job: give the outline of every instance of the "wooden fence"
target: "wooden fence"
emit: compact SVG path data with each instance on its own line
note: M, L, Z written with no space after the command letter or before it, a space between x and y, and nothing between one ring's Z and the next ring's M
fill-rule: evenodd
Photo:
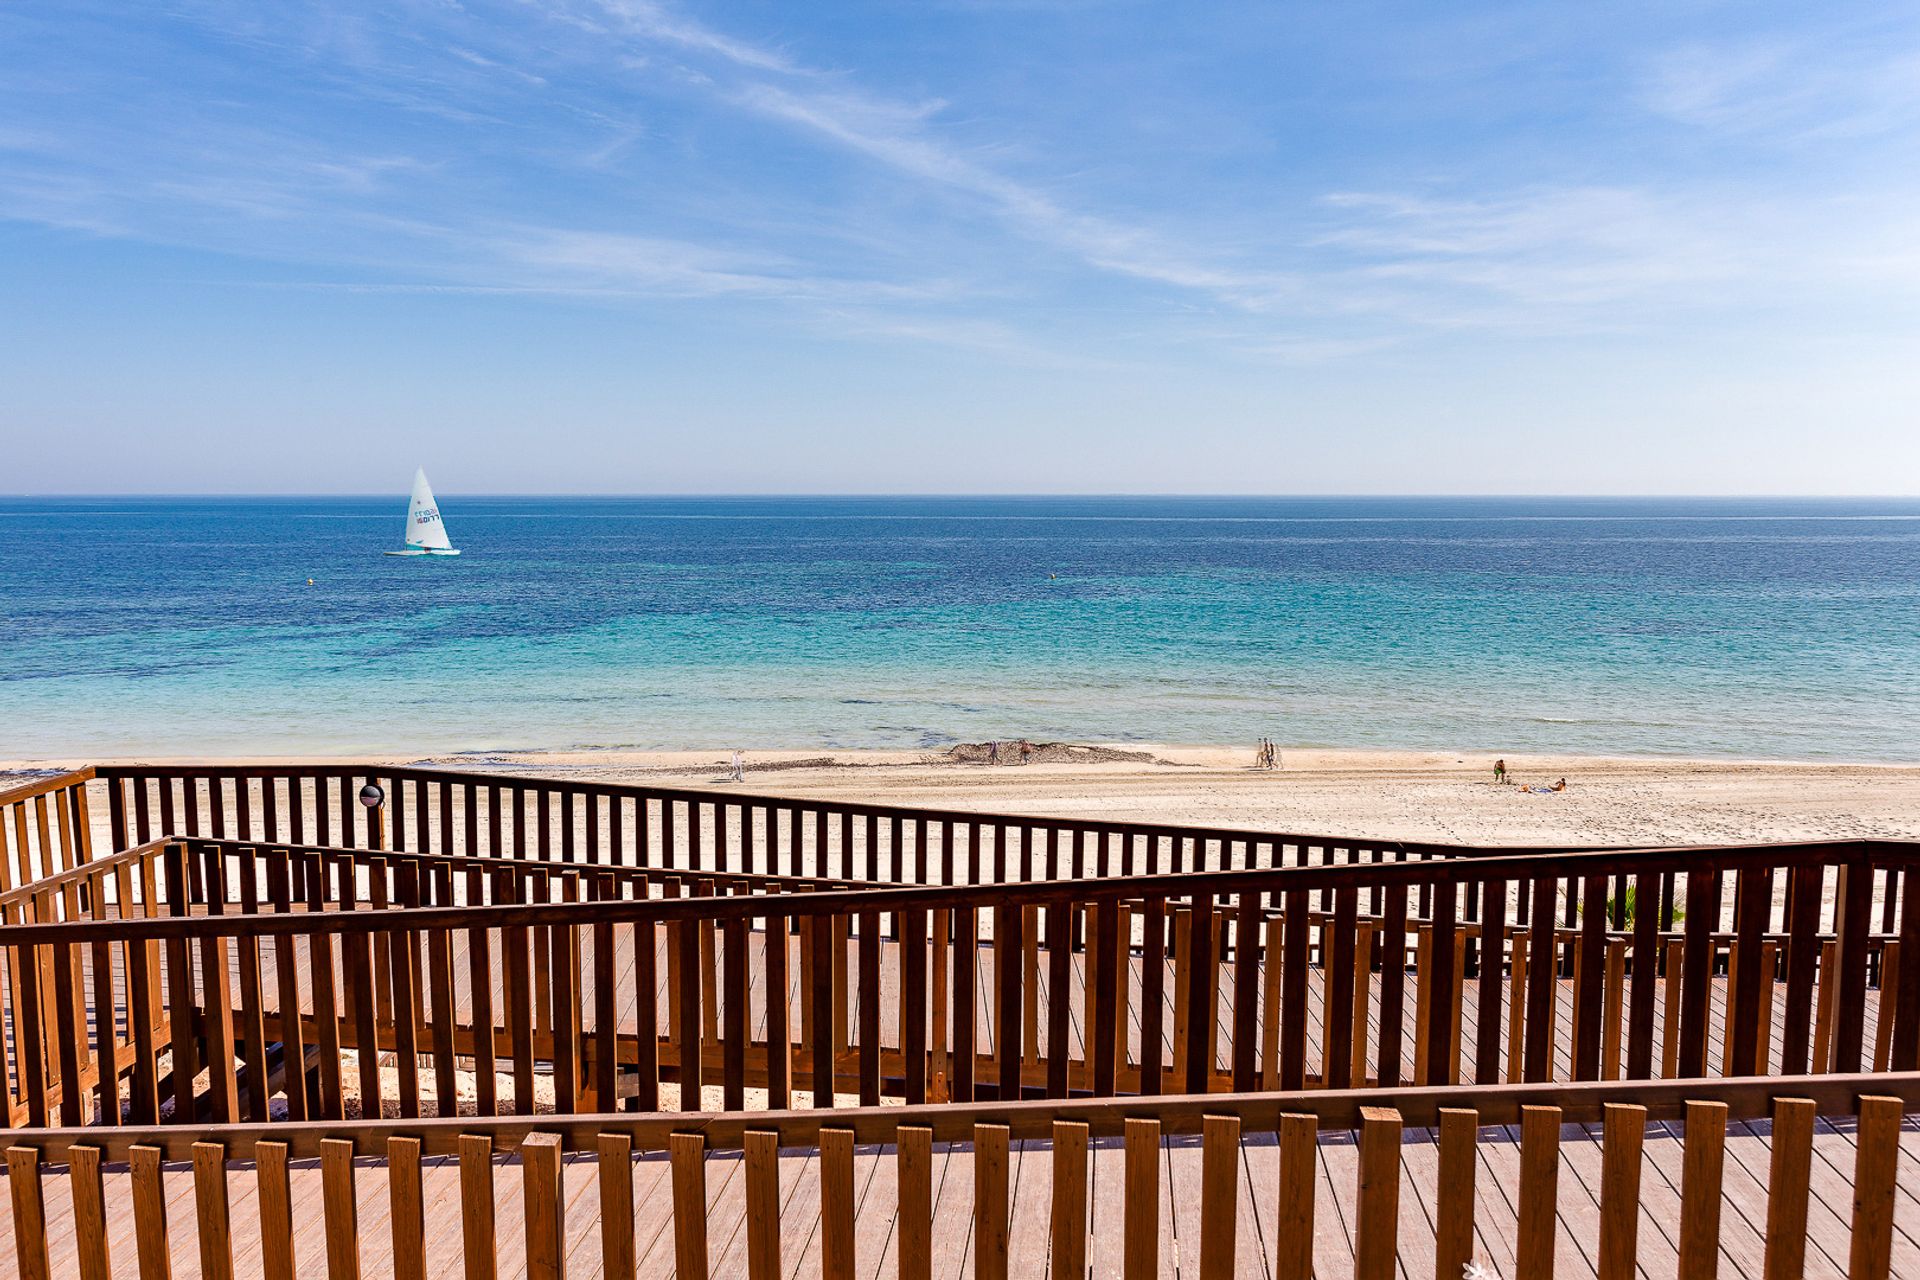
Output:
M1782 1279L1807 1274L1810 1260L1859 1280L1914 1273L1916 1201L1900 1184L1903 1116L1920 1096L1920 1074L1886 1076L1244 1095L875 1108L839 1113L440 1120L12 1133L6 1137L14 1251L24 1280L67 1274L101 1278L131 1250L143 1277L169 1275L176 1258L195 1258L209 1280L256 1274L286 1280L325 1261L330 1277L357 1277L370 1250L404 1280L461 1270L479 1280L523 1269L528 1276L738 1275L955 1275L967 1259L974 1277L1119 1275L1138 1280L1190 1266L1203 1278L1269 1273L1281 1280L1461 1276L1469 1262L1532 1280L1565 1268L1611 1280L1642 1274L1712 1277L1723 1270Z
M203 839L123 851L31 890L31 917L6 938L8 1117L16 1125L265 1119L277 1104L291 1119L476 1107L480 1114L747 1107L879 1102L1378 1086L1914 1070L1920 1049L1920 910L1902 909L1897 935L1874 937L1870 887L1910 868L1915 847L1891 842L1477 858L1184 873L1011 885L841 887L798 879L467 856L269 848ZM1663 930L1650 910L1619 931L1605 909L1559 924L1568 894L1598 902L1622 883L1648 903L1667 882L1677 885L1679 929ZM203 875L205 914L189 914L193 868Z
M542 861L761 873L907 884L977 884L1262 866L1406 860L1485 852L1476 846L1431 842L1346 839L1315 835L861 804L754 794L729 788L681 789L492 773L358 765L268 766L101 766L90 772L105 790L114 848L168 836L207 836L261 842L501 856ZM368 782L384 789L386 805L370 811L357 798ZM1578 851L1595 846L1533 847L1532 852Z

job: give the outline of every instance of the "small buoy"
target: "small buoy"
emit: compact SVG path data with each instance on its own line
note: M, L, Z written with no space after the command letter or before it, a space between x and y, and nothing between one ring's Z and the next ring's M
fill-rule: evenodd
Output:
M1057 574L1050 574L1049 576L1050 580L1057 580Z
M314 579L310 577L307 581L307 585L311 586L314 585Z

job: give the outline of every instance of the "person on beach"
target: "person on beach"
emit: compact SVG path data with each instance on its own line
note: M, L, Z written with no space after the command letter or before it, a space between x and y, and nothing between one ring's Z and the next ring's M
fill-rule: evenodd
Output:
M989 764L997 766L1000 762L1000 744L997 739L989 743Z
M743 752L736 747L732 753L730 780L736 782L744 782L744 759Z
M1034 749L1030 741L1022 739L1019 744L1020 765L1030 765Z
M1493 765L1493 773L1496 784L1504 784L1507 780L1507 772L1505 762L1503 758L1496 760Z

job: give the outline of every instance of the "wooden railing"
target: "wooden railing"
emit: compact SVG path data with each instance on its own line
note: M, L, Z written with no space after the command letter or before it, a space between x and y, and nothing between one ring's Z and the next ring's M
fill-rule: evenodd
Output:
M12 889L89 862L93 855L92 830L87 784L94 778L94 770L86 769L47 777L0 790L0 896Z
M732 871L916 884L974 884L1264 866L1336 864L1521 851L1437 842L1361 839L1235 829L851 803L757 794L731 788L681 789L482 772L344 764L320 766L99 766L94 772L105 788L115 849L165 836L215 836L246 841L495 856L572 863ZM357 798L367 782L383 787L385 807L369 811ZM1545 845L1528 852L1588 851L1594 845Z
M450 855L277 849L198 839L112 861L114 918L89 920L87 910L9 930L10 1119L16 1124L264 1118L276 1097L293 1117L418 1112L738 1108L814 1102L1001 1098L1400 1085L1912 1070L1920 1061L1920 912L1904 906L1894 936L1874 937L1872 888L1913 866L1915 845L1887 842L1485 858L1168 874L1018 885L837 887L782 879ZM1649 903L1668 881L1679 888L1680 929L1664 932L1650 910L1619 931L1603 909L1561 926L1561 902L1581 888L1592 903L1623 882ZM201 866L213 915L187 914L192 866ZM46 896L58 916L73 881Z
M1605 845L1494 846L835 802L716 788L670 788L495 773L341 763L310 766L101 766L85 772L104 793L112 849L167 836L209 836L255 843L378 849L593 865L736 872L851 882L942 885L1026 882L1261 867L1358 866L1449 857L1504 857L1623 849ZM1886 867L1868 890L1879 932L1892 935L1903 890L1897 867ZM1684 910L1673 875L1665 875L1641 900L1655 905L1661 930L1674 929ZM1561 926L1576 928L1587 914L1585 883L1568 883L1555 901ZM1617 878L1596 892L1616 931L1626 929L1630 887ZM359 804L359 789L369 781L384 788L386 805L371 811ZM1468 895L1458 917L1469 924L1480 920L1480 897ZM1383 908L1379 888L1370 886L1363 909L1377 916ZM1425 887L1415 890L1414 916L1430 915ZM1776 886L1775 915L1786 911L1785 884ZM1528 917L1526 880L1514 905ZM1327 891L1316 891L1315 908L1328 909Z
M1853 1280L1913 1273L1915 1242L1897 1227L1902 1116L1920 1099L1920 1074L1876 1076L1204 1096L662 1117L592 1116L17 1132L6 1136L15 1253L24 1280L46 1280L58 1270L102 1277L131 1250L143 1275L168 1275L174 1257L196 1245L201 1275L217 1280L248 1273L289 1280L325 1260L330 1275L357 1275L368 1252L386 1249L396 1277L494 1276L501 1266L536 1277L729 1274L771 1280L815 1257L824 1276L954 1274L969 1255L975 1277L1120 1275L1138 1280L1193 1267L1205 1278L1270 1271L1279 1280L1461 1276L1470 1262L1530 1280L1555 1274L1555 1252L1572 1248L1604 1280L1650 1273L1713 1277L1725 1246L1743 1274L1800 1277L1816 1253L1843 1254ZM1769 1124L1764 1141L1747 1133L1746 1120ZM131 1204L132 1232L110 1211ZM195 1245L179 1239L184 1205Z

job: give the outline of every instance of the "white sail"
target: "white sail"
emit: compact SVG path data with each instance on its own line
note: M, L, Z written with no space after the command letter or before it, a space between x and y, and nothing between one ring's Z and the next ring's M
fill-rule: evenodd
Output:
M405 540L408 548L429 551L447 551L451 545L426 476L423 469L418 469L414 478L406 528Z

